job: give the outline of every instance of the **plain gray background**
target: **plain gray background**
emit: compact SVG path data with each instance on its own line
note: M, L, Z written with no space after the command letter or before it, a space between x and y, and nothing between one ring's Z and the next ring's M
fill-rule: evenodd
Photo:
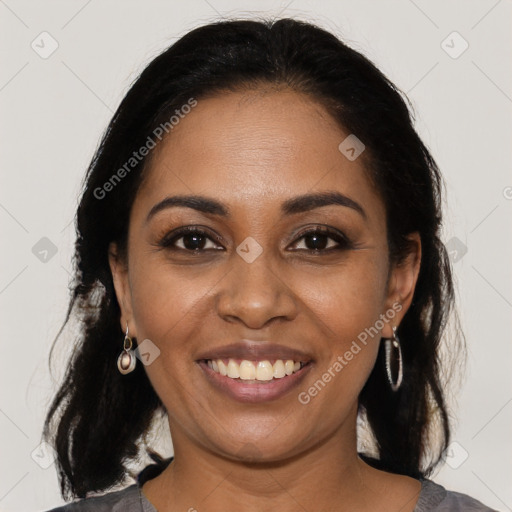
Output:
M154 56L184 33L197 26L223 17L290 16L313 21L332 31L374 61L412 100L417 116L417 128L439 164L447 183L444 241L451 252L458 289L458 304L469 351L466 377L453 399L454 439L446 465L432 478L449 488L470 494L498 510L512 510L511 424L512 420L512 346L510 342L512 301L511 242L512 181L510 144L512 99L511 44L512 6L510 0L446 1L405 0L389 1L278 1L190 0L186 2L160 1L57 1L37 2L0 0L0 23L2 66L0 70L1 150L0 222L2 242L0 280L1 341L0 378L0 511L44 510L61 503L52 456L40 446L43 415L65 366L67 351L61 343L52 379L47 364L48 351L66 313L74 231L72 222L82 177L108 121L133 79Z

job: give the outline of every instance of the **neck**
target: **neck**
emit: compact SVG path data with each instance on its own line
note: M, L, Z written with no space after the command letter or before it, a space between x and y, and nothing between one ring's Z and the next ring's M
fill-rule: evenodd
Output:
M301 510L395 510L398 502L403 512L413 510L420 490L419 482L409 478L378 471L364 463L357 455L355 415L351 423L341 428L322 443L287 459L270 462L245 462L235 461L211 452L190 441L184 432L173 430L174 460L161 474L143 485L143 492L159 512L169 512L177 510L206 510L210 512L226 511L226 506L250 512L273 511L277 509L283 512Z

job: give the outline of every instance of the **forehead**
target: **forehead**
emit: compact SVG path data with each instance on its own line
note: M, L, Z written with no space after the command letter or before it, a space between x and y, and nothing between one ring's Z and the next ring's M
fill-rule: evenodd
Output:
M150 169L138 196L148 202L156 202L168 195L187 194L199 194L213 196L235 208L278 208L283 199L315 191L336 190L353 197L359 202L373 203L377 209L383 207L368 177L362 157L350 162L337 148L348 135L321 105L307 96L290 90L256 90L241 92L231 92L200 100L195 108L182 117L169 136L158 145Z

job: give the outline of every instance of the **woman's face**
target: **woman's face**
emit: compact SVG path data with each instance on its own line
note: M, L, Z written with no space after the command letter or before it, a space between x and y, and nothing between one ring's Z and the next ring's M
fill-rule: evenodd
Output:
M129 325L130 332L147 351L145 369L154 388L167 409L175 451L185 442L227 457L279 460L297 454L340 432L353 433L358 396L373 367L381 337L390 337L409 306L417 275L419 257L410 257L399 268L389 264L384 205L367 177L362 158L349 159L337 148L347 136L321 106L306 96L287 90L258 91L229 93L201 101L156 149L156 157L134 201L130 220L127 263L117 257L112 245L111 264L118 298L122 311L121 326ZM205 359L222 360L227 367L225 376L211 368ZM290 361L309 363L289 376ZM185 205L172 200L178 197L196 197ZM241 360L252 361L260 378L273 380L257 380L250 364ZM176 232L183 227L194 228L187 234ZM324 193L324 200L307 197ZM233 378L239 370L245 378Z

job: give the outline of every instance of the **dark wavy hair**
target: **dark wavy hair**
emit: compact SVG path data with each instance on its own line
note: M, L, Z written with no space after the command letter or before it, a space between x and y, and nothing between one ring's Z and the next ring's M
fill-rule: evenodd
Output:
M152 155L140 159L120 181L112 182L113 174L132 158L134 150L144 146L153 130L189 101L236 90L248 90L263 86L287 87L319 101L346 132L355 134L365 145L365 166L385 205L390 258L399 263L409 252L408 234L419 232L422 245L421 267L412 303L398 330L403 349L404 381L397 393L386 384L382 346L375 366L358 400L375 442L376 453L364 459L381 469L417 478L426 477L439 462L448 443L450 431L439 354L441 337L454 301L452 274L446 250L440 239L442 179L435 162L413 127L413 117L404 96L369 60L330 33L310 23L289 19L266 21L236 21L217 22L192 30L154 59L137 78L115 112L88 169L76 217L75 268L68 311L57 340L70 320L77 320L80 327L64 378L48 410L43 437L55 447L62 495L67 499L105 490L123 482L129 473L128 463L139 462L142 450L160 465L166 461L146 444L146 436L158 412L165 416L164 406L152 387L142 365L123 377L115 366L122 344L120 313L108 260L109 243L114 241L125 252L130 210ZM108 193L100 192L111 179Z

